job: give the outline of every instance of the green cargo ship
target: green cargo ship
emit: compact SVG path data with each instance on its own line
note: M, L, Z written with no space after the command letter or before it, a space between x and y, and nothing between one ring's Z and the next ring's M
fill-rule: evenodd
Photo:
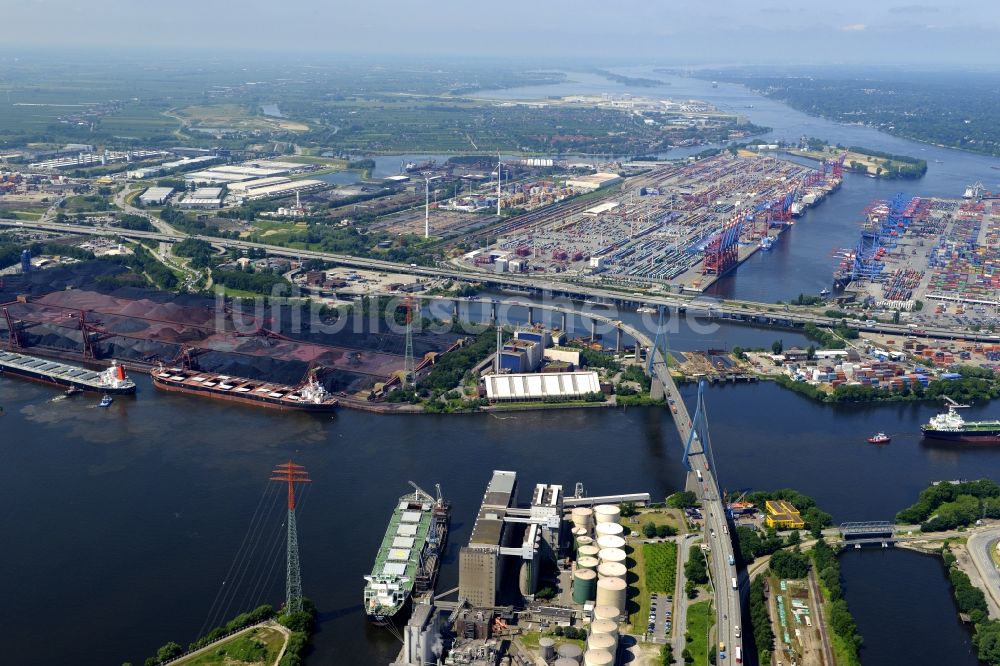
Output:
M402 611L414 593L419 595L433 591L448 532L450 519L450 505L443 500L438 485L436 499L411 482L415 492L399 497L377 555L371 574L365 577L364 604L368 617L377 624L386 624Z

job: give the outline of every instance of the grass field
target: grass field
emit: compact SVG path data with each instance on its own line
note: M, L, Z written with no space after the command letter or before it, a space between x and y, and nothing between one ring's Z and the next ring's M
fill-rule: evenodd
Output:
M676 577L677 545L672 542L651 544L643 544L632 551L632 557L635 561L634 571L636 578L631 584L637 591L638 610L632 621L634 633L642 633L645 629L651 603L650 595L654 592L662 594L673 594Z
M693 664L708 664L708 633L713 618L710 600L693 604L688 607L687 620L687 631L691 641L686 644L694 659Z
M176 662L177 666L229 666L236 664L271 666L275 663L285 640L284 635L275 628L263 627L220 643L207 652L196 657L184 659ZM243 661L238 655L245 654L251 641L262 643L264 657L255 661ZM252 649L251 653L258 651Z
M219 104L215 105L193 105L176 110L177 116L181 118L192 128L224 128L250 131L255 130L273 130L278 129L299 132L306 131L310 128L304 123L290 120L270 118L255 115L245 106L238 104Z

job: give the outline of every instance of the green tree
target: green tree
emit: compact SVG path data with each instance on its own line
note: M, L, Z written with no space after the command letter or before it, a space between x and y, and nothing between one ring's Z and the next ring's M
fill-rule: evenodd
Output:
M807 556L797 550L781 550L772 554L769 565L770 569L781 578L794 579L804 578L808 574L809 566Z
M776 355L783 353L783 340L775 340L772 344L771 349L772 347L772 352Z
M657 533L657 528L652 522L648 522L643 525L642 530L644 536L650 539L655 537Z
M669 507L681 509L694 507L698 505L698 501L696 493L692 491L680 491L667 498L667 503Z

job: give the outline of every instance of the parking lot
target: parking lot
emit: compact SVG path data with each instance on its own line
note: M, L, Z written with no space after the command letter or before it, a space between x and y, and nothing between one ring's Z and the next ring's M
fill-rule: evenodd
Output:
M663 595L653 592L650 597L650 613L648 618L647 633L651 641L661 643L667 642L672 627L673 599L671 594Z

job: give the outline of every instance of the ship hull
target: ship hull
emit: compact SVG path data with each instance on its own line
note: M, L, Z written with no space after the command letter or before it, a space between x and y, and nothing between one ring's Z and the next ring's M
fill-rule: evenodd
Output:
M382 627L396 623L401 623L407 619L412 608L412 594L409 594L404 602L392 612L383 612L375 614L368 613L367 617L370 623L376 626Z
M1000 443L1000 429L996 430L970 431L942 431L921 428L924 438L956 442L981 443Z
M320 403L283 403L279 399L256 395L227 393L220 391L214 391L206 387L198 387L182 384L158 377L153 374L153 386L164 391L182 393L213 399L278 410L289 411L319 413L335 412L338 402Z
M78 381L69 378L52 376L44 373L0 363L0 376L7 376L19 378L62 388L74 387L86 392L117 395L131 395L136 393L136 386L126 387L114 387L96 386L86 382Z

